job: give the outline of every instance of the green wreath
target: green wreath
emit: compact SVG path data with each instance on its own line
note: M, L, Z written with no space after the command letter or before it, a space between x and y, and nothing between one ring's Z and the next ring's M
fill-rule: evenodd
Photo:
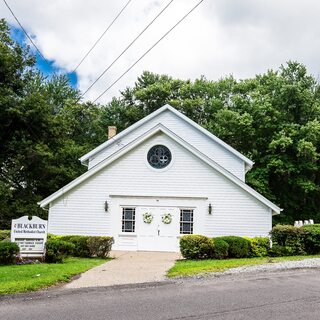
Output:
M166 213L162 215L162 222L165 224L170 224L172 221L172 215L170 213Z
M150 213L147 212L143 214L143 219L144 223L150 224L151 223L153 219L153 215Z

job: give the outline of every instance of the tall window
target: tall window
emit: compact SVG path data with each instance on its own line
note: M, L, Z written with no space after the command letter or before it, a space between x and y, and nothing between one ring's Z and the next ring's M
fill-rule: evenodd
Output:
M135 208L123 208L122 215L122 232L135 232Z
M193 234L193 209L181 209L180 212L180 234Z

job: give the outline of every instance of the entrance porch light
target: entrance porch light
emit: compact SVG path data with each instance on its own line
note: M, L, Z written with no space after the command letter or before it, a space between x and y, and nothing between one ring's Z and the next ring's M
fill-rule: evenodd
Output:
M208 212L211 216L212 212L212 205L210 202L208 208Z

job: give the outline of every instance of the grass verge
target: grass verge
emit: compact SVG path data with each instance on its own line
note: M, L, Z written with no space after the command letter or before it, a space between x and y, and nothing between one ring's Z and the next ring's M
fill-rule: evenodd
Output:
M85 271L108 261L107 259L85 258L77 258L71 257L66 259L64 263L50 264L45 263L41 264L17 265L0 266L0 294L8 294L19 293L41 289L58 283L59 282L67 282L74 276Z
M298 256L276 257L266 257L248 258L238 259L216 260L178 260L172 268L167 271L167 275L169 278L185 276L192 276L198 274L202 274L216 272L222 272L230 268L271 263L293 260L302 260L308 258L320 258L320 255L313 255L311 256Z

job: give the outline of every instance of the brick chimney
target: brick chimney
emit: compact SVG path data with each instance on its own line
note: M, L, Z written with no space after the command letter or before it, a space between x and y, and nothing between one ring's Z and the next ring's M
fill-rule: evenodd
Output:
M108 140L114 137L117 133L117 127L115 126L108 126Z

